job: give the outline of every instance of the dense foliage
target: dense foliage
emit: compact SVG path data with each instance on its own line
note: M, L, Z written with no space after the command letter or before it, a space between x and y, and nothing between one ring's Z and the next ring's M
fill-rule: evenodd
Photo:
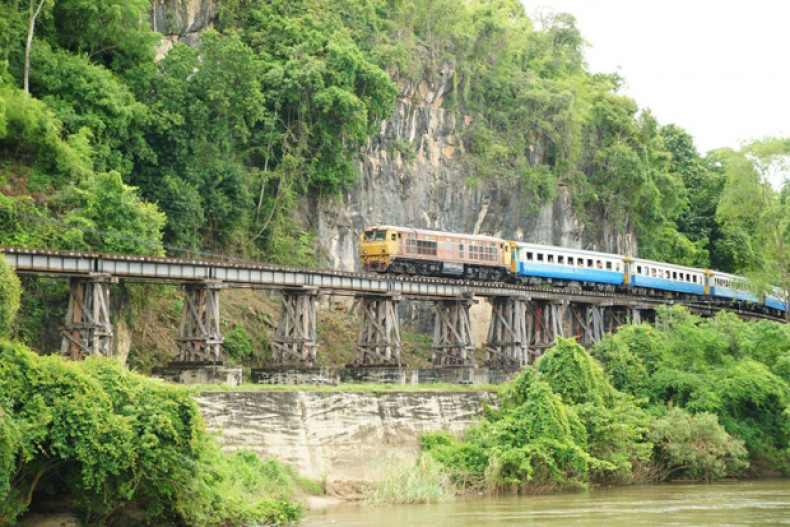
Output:
M10 523L33 502L43 502L54 497L65 501L89 523L102 523L132 505L143 507L148 521L172 523L180 520L190 525L235 525L255 523L287 523L299 517L301 509L288 501L288 490L293 491L296 478L293 472L270 461L260 461L254 454L239 452L230 456L221 453L206 432L195 401L184 389L159 383L126 371L119 363L101 357L73 363L56 356L42 357L17 344L0 340L0 525Z
M6 338L11 331L13 326L13 322L20 305L21 287L20 282L16 274L4 258L0 258L0 338Z
M524 192L524 212L555 196L559 187L570 189L578 216L594 229L593 220L603 218L618 232L636 232L642 256L759 275L764 283L786 277L784 192L775 192L765 180L787 149L786 141L761 141L736 152L727 150L699 156L688 133L674 126L661 126L651 114L618 92L623 81L615 75L590 75L584 62L585 43L572 16L561 14L529 16L517 0L368 0L224 1L218 5L216 31L207 31L193 49L177 42L158 62L152 50L160 37L147 26L149 1L45 0L35 18L30 50L25 43L38 2L0 2L0 226L0 243L157 254L162 246L211 249L287 263L309 263L313 237L293 212L302 196L331 195L349 186L356 178L354 154L393 110L397 81L451 84L443 105L453 112L474 172L469 184L484 177L519 181ZM398 137L391 148L412 156L415 146ZM29 51L29 94L21 90ZM101 212L92 203L117 203ZM748 195L744 208L731 197Z
M703 321L678 307L660 311L656 327L645 324L624 327L595 346L591 355L573 341L562 339L535 364L499 392L499 408L490 411L480 424L466 432L462 441L444 433L433 433L422 436L422 450L441 463L456 484L475 488L541 491L550 488L605 483L675 479L708 480L749 475L790 473L790 326L771 322L744 322L728 312Z
M581 346L570 340L563 339L541 359L537 368L529 368L500 393L500 409L490 411L481 424L466 433L462 443L443 433L425 435L422 439L423 449L446 466L457 483L490 489L529 490L585 485L591 482L625 482L632 478L635 467L646 462L650 455L649 444L643 439L648 430L646 414L634 403L632 398L616 390L607 379L602 369Z

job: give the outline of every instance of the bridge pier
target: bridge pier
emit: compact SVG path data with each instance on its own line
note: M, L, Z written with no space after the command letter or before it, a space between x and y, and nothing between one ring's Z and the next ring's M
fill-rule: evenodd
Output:
M571 305L571 314L572 318L573 332L580 344L586 348L589 348L602 339L605 332L604 317L604 307L596 304L583 304L575 303Z
M486 352L486 366L492 366L522 369L527 363L528 353L527 308L529 298L520 296L491 297L492 314L485 346Z
M221 353L223 341L220 329L219 300L219 291L225 287L221 283L212 281L205 281L196 283L188 283L183 286L185 294L181 320L177 340L177 356L173 359L175 363L198 362L222 363L223 359Z
M619 327L629 323L629 309L625 307L612 305L605 310L605 322L607 326L607 332L613 334L617 332Z
M558 336L564 336L564 320L567 303L548 300L539 300L533 299L527 305L526 319L528 350L527 363L532 364L549 348L555 345Z
M113 281L112 277L105 275L94 275L86 278L69 278L69 284L70 294L65 325L61 331L62 338L60 353L74 360L78 360L95 355L110 356L112 351L113 331L110 315L110 286Z
M315 363L318 343L316 335L316 313L315 302L318 291L313 288L290 288L282 290L281 307L278 323L272 342L273 353L271 360L271 364L281 364L300 363L310 365Z
M474 366L473 345L471 338L471 326L469 314L469 309L473 302L469 295L450 300L440 300L435 302L436 311L433 338L432 352L432 362L434 366Z
M356 296L356 307L360 315L359 335L356 347L358 351L354 365L401 365L400 351L401 353L400 321L398 312L399 296L393 295L369 295L365 294Z

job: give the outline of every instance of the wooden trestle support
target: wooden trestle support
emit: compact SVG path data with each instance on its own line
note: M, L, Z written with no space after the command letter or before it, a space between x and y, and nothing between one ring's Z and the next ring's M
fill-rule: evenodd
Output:
M290 288L281 290L281 309L277 327L272 342L273 354L270 362L275 365L280 364L295 364L311 365L315 364L318 343L316 335L316 310L315 303L317 295L317 290L312 288Z
M219 291L225 287L219 282L206 281L195 283L189 283L183 286L185 294L181 320L176 341L177 345L177 354L173 362L179 363L198 362L223 363L222 352L223 339L220 329L219 302Z
M435 302L436 312L434 328L432 351L432 362L434 366L469 366L474 365L473 346L471 338L471 326L469 314L469 309L473 302L472 298L465 296L450 300L440 300Z
M527 364L533 364L548 349L555 345L558 336L564 336L564 329L563 324L567 303L545 300L531 300L527 305L526 313L527 341L528 352L527 357Z
M493 297L490 301L492 310L487 339L484 346L486 351L486 366L495 367L522 369L528 362L528 336L526 312L529 299L525 297Z
M62 339L60 353L74 360L79 360L92 355L110 356L112 351L113 331L110 315L110 286L113 280L110 276L98 275L87 278L69 278L69 284L70 294L65 326L61 330Z
M355 361L355 365L380 365L401 366L401 354L400 321L398 312L399 296L389 295L358 295L355 307L360 318L359 334L356 346L358 352Z
M603 306L595 304L585 304L573 303L571 307L572 324L573 328L572 333L579 343L584 347L589 348L602 339L605 332L604 319L604 310Z

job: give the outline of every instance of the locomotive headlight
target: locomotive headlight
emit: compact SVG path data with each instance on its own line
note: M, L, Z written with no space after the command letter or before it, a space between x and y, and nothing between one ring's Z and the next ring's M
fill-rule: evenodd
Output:
M363 254L367 254L369 252L367 250L363 250Z

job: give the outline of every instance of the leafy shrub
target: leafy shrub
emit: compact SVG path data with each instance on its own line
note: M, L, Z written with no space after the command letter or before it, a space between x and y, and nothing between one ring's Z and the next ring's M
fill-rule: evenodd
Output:
M236 323L231 328L224 336L224 344L223 348L225 356L236 362L248 361L253 359L260 358L261 354L256 348L251 337L243 325Z
M790 390L787 384L774 374L765 365L755 361L747 360L728 369L722 379L715 383L716 391L721 403L717 410L720 420L728 432L743 439L752 452L766 459L771 466L786 471L790 468L787 449L790 444L790 417L787 410L790 399Z
M223 456L206 432L197 405L185 389L152 381L127 371L115 361L95 357L82 362L69 362L57 356L40 357L20 345L0 340L0 517L9 523L36 500L44 496L66 492L75 509L89 522L105 521L126 504L143 504L149 522L178 523L182 520L191 525L216 525L290 521L299 517L299 509L278 495L268 496L261 463L246 455Z
M0 337L6 337L11 331L16 314L20 307L21 285L19 280L14 271L8 264L4 255L0 252Z
M609 334L596 346L593 352L595 358L602 366L606 372L609 380L615 389L631 394L639 398L649 398L648 386L650 381L647 369L637 354L633 353L625 341L617 336Z
M422 437L422 449L443 464L457 484L494 490L518 490L535 491L572 486L582 486L592 481L623 481L631 477L635 463L645 463L651 448L643 439L647 429L646 416L633 402L631 398L615 390L607 380L601 368L583 348L573 341L562 338L539 362L536 368L529 368L500 390L500 410L492 410L477 427L470 428L461 442L446 434L429 434Z
M676 479L713 480L728 476L738 476L748 465L748 455L743 441L732 437L719 423L716 416L706 412L692 415L677 407L668 412L666 416L651 423L648 439L654 443L654 463L659 480Z
M648 460L650 452L649 445L645 443L644 436L647 430L647 418L643 411L636 405L631 397L616 390L608 381L601 367L586 350L573 340L559 339L557 346L549 351L538 361L537 368L541 377L557 393L562 394L563 402L574 409L584 426L588 437L587 452L599 462L592 466L590 479L594 481L621 482L631 477L634 464L640 464Z

